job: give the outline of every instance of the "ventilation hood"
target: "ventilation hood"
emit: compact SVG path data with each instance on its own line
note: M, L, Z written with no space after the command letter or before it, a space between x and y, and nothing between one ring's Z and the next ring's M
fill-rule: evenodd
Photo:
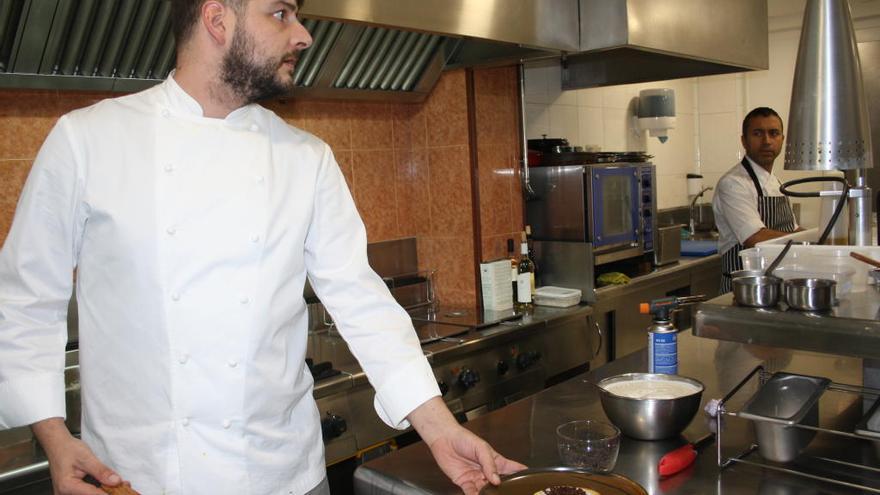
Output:
M572 88L767 68L767 27L766 0L512 0L313 0L305 3L302 14L315 43L304 52L295 72L295 94L302 97L423 101L444 70L459 67L508 64L530 59L566 57L565 85ZM174 66L175 45L170 28L170 0L0 0L0 88L23 88L136 92L164 79ZM706 19L725 19L710 24Z
M580 29L580 53L566 57L562 73L562 89L574 89L768 69L769 58L767 0L579 0L581 16Z

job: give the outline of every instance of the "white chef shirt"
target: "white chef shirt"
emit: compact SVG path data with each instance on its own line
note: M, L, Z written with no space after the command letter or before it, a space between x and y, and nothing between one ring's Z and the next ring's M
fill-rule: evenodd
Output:
M83 416L82 438L99 456L144 494L290 494L306 492L320 482L325 474L318 410L313 399L313 381L304 362L307 340L307 309L302 295L306 275L376 389L375 409L390 426L406 428L406 414L440 392L408 317L367 263L365 229L329 147L314 136L290 126L258 104L239 108L223 119L204 118L200 106L171 79L141 93L110 99L61 117L41 148L22 194L10 233L0 254L0 429L65 415L63 373L67 302L72 290L72 270L76 267Z
M713 201L713 211L716 225L719 232L719 253L724 253L739 243L740 244L760 230L766 227L761 219L758 209L758 196L754 183L741 163L737 163L720 178L716 186ZM761 186L764 197L775 197L782 196L780 190L781 184L778 178L747 157Z

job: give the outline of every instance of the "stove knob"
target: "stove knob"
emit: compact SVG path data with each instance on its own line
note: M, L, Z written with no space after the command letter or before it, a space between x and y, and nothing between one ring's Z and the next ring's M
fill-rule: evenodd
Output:
M529 351L518 354L516 357L516 365L519 370L523 371L529 368L533 365L540 360L540 353L536 351Z
M324 441L327 441L338 437L347 431L347 423L345 419L340 416L328 412L326 417L321 422L321 428Z
M466 389L472 388L480 381L480 377L478 372L465 368L459 374L457 380L459 384Z
M449 391L449 385L444 382L446 381L441 380L437 382L440 390L441 396L445 396Z
M498 375L501 376L505 375L509 370L509 365L507 361L505 360L499 360L496 367Z

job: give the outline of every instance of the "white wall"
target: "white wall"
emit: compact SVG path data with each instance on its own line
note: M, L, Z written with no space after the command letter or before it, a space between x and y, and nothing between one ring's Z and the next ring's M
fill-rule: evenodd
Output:
M573 145L598 146L604 151L644 151L654 156L658 181L658 208L687 205L685 174L697 170L697 137L694 116L696 79L688 79L567 91L560 91L561 76L559 62L551 61L527 65L525 85L527 133L528 139L547 137L564 137ZM649 138L646 133L638 134L633 129L634 100L641 90L651 88L671 88L675 90L676 106L676 128L669 131L669 140L662 144L655 138Z
M704 185L713 187L723 173L742 159L743 153L740 141L742 119L750 109L760 106L772 107L787 121L804 2L797 0L769 0L769 70L745 73L569 91L560 91L561 74L558 63L552 61L527 65L525 82L527 131L528 138L553 137L565 137L574 145L600 145L604 151L646 151L654 156L658 177L658 208L684 206L687 202L685 174L692 171L704 174ZM676 95L677 124L667 143L661 144L654 138L634 135L629 124L632 100L642 88L674 88ZM851 0L858 41L880 40L880 0ZM809 198L800 200L802 223L808 227L816 226L818 219L818 199ZM783 181L817 174L813 172L792 172L783 170L781 156L774 167L774 172Z

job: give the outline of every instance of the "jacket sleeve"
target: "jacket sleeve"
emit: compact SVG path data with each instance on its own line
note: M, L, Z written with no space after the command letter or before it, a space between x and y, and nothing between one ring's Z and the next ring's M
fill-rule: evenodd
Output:
M745 187L742 183L727 177L719 181L715 195L717 199L715 203L720 206L720 212L729 226L737 241L741 244L747 239L765 227L758 210L758 200L756 191L752 188Z
M81 183L67 129L70 122L63 116L47 137L33 165L19 200L12 225L0 254L0 429L26 425L52 417L65 417L64 350L67 337L67 305L72 292L73 276L82 228L82 210L77 206Z
M440 393L433 373L423 354L409 316L393 298L383 281L369 266L366 254L366 231L341 172L326 144L317 177L313 215L305 243L305 264L313 289L331 315L340 332L367 375L376 392L374 404L379 417L390 426L402 429L410 426L405 418L414 408Z

